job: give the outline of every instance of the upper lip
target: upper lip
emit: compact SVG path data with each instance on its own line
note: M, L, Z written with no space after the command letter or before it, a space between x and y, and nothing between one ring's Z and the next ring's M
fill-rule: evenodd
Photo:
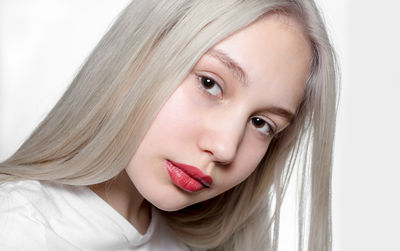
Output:
M187 174L201 183L206 187L210 187L213 181L211 176L204 174L199 168L189 165L181 163L175 162L168 160L170 162L175 166L182 170L183 171Z

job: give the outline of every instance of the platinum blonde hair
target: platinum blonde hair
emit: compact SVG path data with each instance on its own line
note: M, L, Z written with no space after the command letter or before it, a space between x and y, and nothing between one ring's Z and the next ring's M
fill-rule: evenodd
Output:
M175 212L161 212L177 236L193 249L206 250L277 250L280 210L283 197L294 167L298 166L300 172L299 199L299 227L298 250L331 250L331 168L337 97L335 56L322 19L317 8L312 0L260 0L246 1L238 0L202 1L137 0L128 5L94 50L63 96L49 114L14 155L0 164L0 177L1 181L26 179L47 180L74 185L88 185L110 180L123 170L161 107L203 54L221 40L269 13L278 13L296 18L310 42L313 52L312 64L303 100L291 125L272 141L268 151L256 170L246 181L217 197Z

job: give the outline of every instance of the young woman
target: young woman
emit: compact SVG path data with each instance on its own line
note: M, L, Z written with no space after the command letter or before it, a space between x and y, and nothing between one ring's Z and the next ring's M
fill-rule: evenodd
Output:
M0 164L0 245L11 250L179 250L195 249L208 250L277 250L277 245L281 202L294 166L298 166L301 179L299 194L299 250L331 250L330 188L332 147L336 112L336 83L334 54L317 8L312 0L206 1L143 1L132 1L95 49L64 95L45 119L14 155Z

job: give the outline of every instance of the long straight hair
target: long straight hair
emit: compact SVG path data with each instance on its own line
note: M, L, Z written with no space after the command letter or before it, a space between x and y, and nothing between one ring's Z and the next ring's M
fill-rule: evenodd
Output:
M228 191L214 198L175 212L161 212L168 224L178 237L193 249L210 250L276 250L279 230L280 209L285 191L294 168L298 167L300 178L298 199L299 225L298 250L331 250L331 168L337 97L337 88L335 56L319 11L312 0L262 0L246 1L236 0L202 1L137 0L128 5L96 47L61 99L15 154L0 164L0 180L7 181L28 179L47 180L73 185L91 185L112 179L123 170L161 107L205 52L221 40L268 14L279 14L294 17L300 23L313 51L311 69L303 99L292 124L274 139L260 164L247 180Z

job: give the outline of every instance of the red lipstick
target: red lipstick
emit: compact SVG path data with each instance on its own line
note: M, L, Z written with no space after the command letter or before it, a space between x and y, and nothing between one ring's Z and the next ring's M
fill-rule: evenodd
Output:
M203 173L201 170L193 166L188 165L167 160L167 170L170 177L173 183L182 189L186 191L193 192L199 191L205 188L209 188L212 183L212 177Z

